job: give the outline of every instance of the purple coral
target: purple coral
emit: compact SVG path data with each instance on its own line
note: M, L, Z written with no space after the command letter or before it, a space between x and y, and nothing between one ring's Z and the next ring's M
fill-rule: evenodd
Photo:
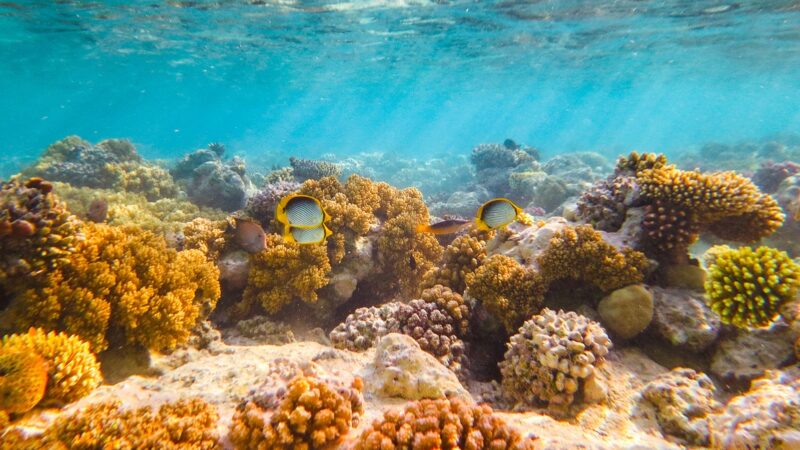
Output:
M245 210L246 214L260 222L263 227L268 226L274 216L276 207L281 198L299 189L300 184L293 181L278 181L276 182L267 184L258 192L248 200Z
M789 161L784 161L779 163L768 161L763 162L752 177L753 182L765 193L775 193L783 180L800 172L800 164Z
M423 350L435 356L445 365L457 373L463 373L465 360L465 343L457 337L457 330L460 324L447 310L434 303L419 299L415 299L406 304L401 304L397 312L398 321L402 324L401 331L415 339Z

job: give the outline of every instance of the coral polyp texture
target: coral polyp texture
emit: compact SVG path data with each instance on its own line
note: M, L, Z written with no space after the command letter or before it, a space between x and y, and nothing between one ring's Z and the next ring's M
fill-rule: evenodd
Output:
M40 329L30 329L27 333L4 336L0 345L0 351L15 351L26 352L41 356L46 366L47 384L42 401L43 405L61 405L73 402L87 395L102 383L102 375L100 371L100 365L95 356L91 351L88 344L75 336L52 332L47 333Z
M18 432L8 433L3 438L8 440L11 449L60 449L64 448L75 449L176 449L214 450L223 448L217 436L216 428L219 417L215 407L202 400L194 398L163 404L156 413L149 407L134 409L125 409L120 401L114 401L92 404L71 415L65 415L58 418L39 436L26 436Z
M47 367L43 359L38 354L24 351L20 349L12 349L0 347L0 410L9 413L23 413L35 407L43 397L47 381Z
M470 307L459 293L455 292L448 287L440 285L436 285L427 289L423 290L420 297L423 301L435 304L441 309L447 312L453 319L456 326L455 330L455 334L462 337L467 333L469 327Z
M420 299L416 299L400 305L397 312L398 319L401 324L401 331L415 339L423 350L435 356L446 366L458 374L464 369L465 355L465 344L457 335L460 325L460 321L454 318L448 310L434 302L430 302Z
M315 378L300 375L291 380L283 393L267 402L251 400L240 405L235 412L229 438L236 449L273 449L277 450L308 449L323 449L337 442L348 433L352 426L357 423L359 415L363 413L361 394L362 384L358 377L350 388L341 388Z
M513 401L529 405L535 405L542 402L556 409L560 409L570 405L581 392L583 383L595 374L596 366L602 363L612 344L605 331L599 324L574 312L553 311L546 308L524 323L517 334L512 336L504 359L500 364L503 393Z
M422 450L431 449L454 450L462 449L479 450L534 450L534 439L525 437L518 431L509 426L486 405L475 405L454 397L449 399L429 400L421 400L410 404L403 411L395 410L386 412L382 420L377 420L357 439L355 450Z
M227 243L226 236L226 230L230 224L224 220L213 221L202 217L198 217L185 225L183 232L184 237L183 244L183 249L197 249L203 252L209 260L214 261L218 260Z
M79 224L53 192L53 184L38 178L31 178L26 181L16 178L0 184L0 283L4 283L14 278L56 269L59 264L67 259L74 249L81 237Z
M210 313L220 296L219 271L199 250L177 251L167 247L166 241L161 237L134 227L115 227L99 224L84 224L85 239L78 247L68 262L45 276L12 300L8 308L0 313L17 330L25 330L32 326L74 334L89 342L94 352L108 348L110 338L117 345L140 345L154 349L169 349L185 342L196 323Z
M739 327L759 327L768 325L775 319L784 304L794 299L800 286L800 265L792 261L785 252L762 246L755 249L748 247L717 252L708 270L708 276L705 286L710 307L719 315L724 323L729 323Z
M604 241L600 233L588 225L574 227L567 227L553 236L547 248L538 258L538 262L542 276L548 283L563 279L570 279L589 283L606 292L643 281L644 276L643 271L647 265L647 259L643 253L626 248L621 252L610 244Z
M341 175L342 170L339 165L326 161L302 159L290 156L289 160L293 175L300 182L311 179L319 179L325 177L337 177Z
M422 288L428 288L438 284L448 287L454 291L463 294L466 288L466 282L467 276L473 273L482 264L486 257L486 244L485 237L478 233L472 233L456 237L446 248L439 264L424 275L421 285Z
M363 351L373 346L378 338L393 332L399 332L401 325L396 314L401 303L397 302L390 302L379 306L359 308L347 316L346 320L335 327L330 333L330 337L333 347L355 351Z
M485 260L483 265L467 278L467 291L469 295L477 299L487 310L501 321L508 332L512 332L525 320L539 311L543 304L546 285L539 273L524 267L511 258L503 255L493 255Z

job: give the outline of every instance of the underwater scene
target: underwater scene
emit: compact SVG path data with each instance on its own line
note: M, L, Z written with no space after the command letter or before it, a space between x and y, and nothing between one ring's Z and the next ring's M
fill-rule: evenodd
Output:
M0 424L0 450L59 449L495 450L800 449L800 8L797 1L643 0L188 0L0 1Z

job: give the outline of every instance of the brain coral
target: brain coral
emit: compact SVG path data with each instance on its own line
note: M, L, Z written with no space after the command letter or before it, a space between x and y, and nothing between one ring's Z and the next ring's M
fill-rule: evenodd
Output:
M641 282L644 276L643 271L647 264L647 259L642 253L628 249L618 252L615 247L603 240L601 234L588 225L573 227L567 227L553 236L547 248L538 258L541 274L548 283L562 279L571 279L588 282L605 292Z
M800 286L800 266L791 260L785 252L763 246L754 249L747 247L715 253L714 262L710 265L705 286L709 304L713 310L721 316L722 321L740 327L758 327L767 325L773 321L784 304L794 299Z
M62 267L47 274L40 282L13 299L2 315L12 323L17 330L24 330L32 326L39 326L47 330L61 330L79 336L89 342L94 351L101 351L109 346L109 339L113 339L115 344L137 344L156 349L170 349L185 341L196 323L211 312L220 296L219 271L199 250L178 251L168 248L164 238L134 227L116 227L88 223L83 226L86 238Z
M16 178L0 185L0 283L4 283L9 279L54 269L69 256L80 239L79 225L76 219L68 213L64 204L60 202L52 191L53 187L50 183L34 178L24 182Z
M73 402L85 396L97 387L102 381L100 366L90 349L88 344L77 337L55 332L46 333L40 329L30 329L28 333L7 335L3 337L0 350L19 351L31 352L40 355L46 363L47 385L42 402L46 404L65 404Z
M342 388L338 389L333 385L311 377L299 376L290 381L282 398L278 399L275 410L257 401L248 401L240 405L235 412L229 438L236 449L323 449L338 441L347 433L363 411L361 396L362 383L358 377L350 389Z
M572 404L576 395L580 393L582 381L594 375L596 365L602 362L612 345L603 328L595 322L574 312L557 312L544 308L540 313L524 323L517 334L512 336L504 359L500 364L503 392L512 399L532 406L540 401L547 402L552 407L560 408Z
M35 407L43 397L47 380L47 367L44 361L38 354L23 351L19 349L12 349L0 347L0 411L5 411L9 413L23 413Z
M119 401L92 404L72 415L59 417L45 431L44 435L26 440L21 438L19 444L34 444L42 447L27 447L21 446L17 448L123 449L167 449L171 450L186 449L209 450L222 448L216 432L216 428L219 417L215 407L199 399L186 399L162 405L155 414L149 406L133 410L124 409Z
M394 410L385 413L382 421L377 420L357 439L355 450L422 450L431 449L454 450L462 449L479 450L530 450L534 448L534 439L524 437L516 430L508 426L500 417L496 416L488 405L472 405L456 397L448 399L430 400L422 400L409 404L403 412Z
M479 300L484 307L504 324L507 331L512 332L525 320L540 310L543 303L546 286L539 273L525 268L511 258L503 255L493 255L485 260L484 264L478 268L475 272L467 277L467 291L469 295Z

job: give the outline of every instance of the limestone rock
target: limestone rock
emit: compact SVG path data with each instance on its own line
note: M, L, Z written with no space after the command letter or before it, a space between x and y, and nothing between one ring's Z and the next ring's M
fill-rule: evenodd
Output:
M722 339L712 357L711 364L711 370L713 374L727 381L746 382L762 375L768 369L774 369L780 367L793 356L793 341L787 325L778 323L769 329L744 330L733 336Z
M692 352L699 352L709 347L717 338L721 326L719 317L706 305L704 295L685 289L653 287L654 313L652 324L653 333L675 346L680 347Z
M632 338L646 329L653 317L653 294L642 285L631 285L612 292L600 301L598 309L603 325L624 339Z

